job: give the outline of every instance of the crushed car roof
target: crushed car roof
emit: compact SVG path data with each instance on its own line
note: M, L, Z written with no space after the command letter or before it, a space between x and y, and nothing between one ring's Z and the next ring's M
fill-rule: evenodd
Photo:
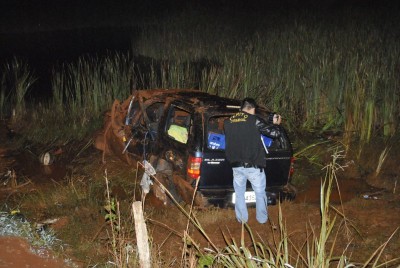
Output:
M241 101L233 99L222 97L204 92L196 90L188 89L153 89L151 90L141 90L137 91L137 94L145 99L154 98L158 96L164 98L170 97L195 106L200 106L206 109L212 108L213 109L239 109Z

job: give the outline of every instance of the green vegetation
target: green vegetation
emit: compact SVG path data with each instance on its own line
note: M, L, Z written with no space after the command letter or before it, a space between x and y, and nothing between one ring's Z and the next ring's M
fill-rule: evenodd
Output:
M395 93L399 87L399 81L395 71L399 63L400 49L398 42L382 29L387 26L392 26L390 19L385 23L371 24L365 22L361 13L342 24L336 20L332 25L320 17L296 18L283 24L260 24L253 33L246 32L244 36L226 29L211 22L209 28L204 28L202 24L184 17L169 21L168 28L150 27L145 32L145 38L137 49L138 53L157 59L168 60L169 64L159 66L161 73L171 70L178 70L180 74L174 76L189 78L179 80L171 78L161 84L166 87L182 86L181 81L193 81L184 86L199 87L203 90L225 96L239 98L246 96L253 96L272 110L280 111L287 120L285 124L294 129L319 132L328 131L343 131L348 145L354 136L364 142L369 142L374 135L392 136L396 131L399 122L395 117L398 112L399 95ZM202 71L202 79L199 84L192 80L185 62L197 62L207 59L217 63ZM164 44L163 49L147 44ZM398 33L398 27L393 26L391 30ZM278 18L268 18L269 22Z
M130 90L130 83L133 76L132 63L128 55L116 54L111 54L103 58L91 57L81 57L75 63L67 64L53 70L53 78L52 82L53 98L54 105L58 112L63 112L66 108L73 117L83 117L87 120L93 115L98 115L106 110L114 99L122 99L126 98Z
M0 118L4 118L7 113L12 115L12 120L19 120L23 118L26 113L26 101L25 99L28 93L31 86L36 80L28 64L22 60L18 59L14 57L11 61L5 63L1 71L0 84Z
M354 138L360 139L361 143L369 142L374 136L390 137L395 134L398 127L399 101L398 89L400 81L397 76L400 56L400 47L393 33L399 31L396 19L389 16L383 21L379 9L375 15L369 15L371 23L366 21L363 12L344 14L339 19L333 15L306 16L301 13L282 24L279 18L282 14L272 15L249 26L248 30L243 33L238 21L229 27L221 23L221 19L212 18L206 14L189 12L166 21L141 25L141 38L135 41L132 52L124 54L110 54L106 56L83 56L74 62L55 66L52 73L52 98L46 103L35 107L31 113L31 126L25 134L31 139L47 140L76 138L80 139L100 125L102 114L108 109L115 98L126 99L134 88L195 88L212 93L235 98L251 96L272 110L281 112L285 119L285 125L291 130L314 132L334 131L343 133L345 144L351 144ZM5 65L1 78L0 106L2 117L10 114L12 107L20 117L26 108L23 98L35 80L26 64L16 59Z

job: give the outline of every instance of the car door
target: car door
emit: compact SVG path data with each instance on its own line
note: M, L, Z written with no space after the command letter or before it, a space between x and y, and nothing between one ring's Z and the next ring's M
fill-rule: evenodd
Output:
M207 118L205 125L205 130L203 159L201 169L201 179L199 187L203 189L233 189L232 180L233 176L232 172L232 168L225 156L225 146L224 123L232 114L217 114Z
M202 180L200 183L200 187L205 188L232 188L232 181L233 175L231 166L225 158L225 145L223 124L224 120L228 119L230 115L216 114L209 118L206 124L205 147L203 155L203 161L201 170ZM290 142L286 133L283 127L281 127L282 132L282 136L276 139L274 139L267 150L266 159L265 157L266 165L265 171L267 179L267 188L283 186L287 184L290 177L291 163L292 159L292 150ZM250 184L247 185L250 189Z
M180 170L181 173L184 173L185 165L186 167L188 153L193 143L194 137L193 133L195 127L193 122L194 118L194 112L193 108L186 104L178 102L171 102L164 114L164 118L161 120L162 124L159 128L159 140L158 142L159 154L168 161L172 163L176 169Z
M268 148L266 148L266 166L265 170L267 181L267 188L281 187L287 184L290 180L292 168L292 164L294 160L293 156L293 152L290 140L283 126L279 125L282 134L279 138L273 139L272 138L272 142ZM265 120L267 123L272 113L260 107L257 111L257 116L264 120Z

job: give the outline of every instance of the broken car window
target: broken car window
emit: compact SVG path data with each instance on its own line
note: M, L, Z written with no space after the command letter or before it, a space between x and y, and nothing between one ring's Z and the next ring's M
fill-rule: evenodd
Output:
M132 125L135 123L134 120L137 115L140 112L140 108L139 103L137 100L133 99L132 98L129 108L125 121L125 125Z
M156 137L157 136L158 126L162 115L164 110L164 105L166 104L162 102L158 102L152 104L146 108L146 113L148 117L149 121L149 129L152 136L152 137Z
M213 150L224 150L225 148L225 144L224 125L224 121L230 117L228 116L213 116L215 117L211 117L208 121L207 132L207 148Z

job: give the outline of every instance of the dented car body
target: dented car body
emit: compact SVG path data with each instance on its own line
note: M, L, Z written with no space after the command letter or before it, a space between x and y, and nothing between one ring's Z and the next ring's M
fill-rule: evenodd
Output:
M195 204L200 206L217 205L223 207L233 205L235 200L234 194L232 169L225 157L224 148L224 135L223 122L240 109L240 101L221 97L194 90L158 90L139 90L122 103L115 101L111 110L107 115L103 131L96 141L96 147L104 151L104 156L108 153L113 153L130 163L147 160L156 170L156 179L160 182L179 200L190 202L194 196ZM278 196L282 198L295 198L295 189L290 183L293 170L293 153L290 141L282 126L283 135L271 143L266 159L267 195L269 204L275 203ZM163 190L154 184L152 188L153 193L165 204L169 201ZM254 203L254 194L248 184L247 203ZM257 114L263 118L268 118L269 112L260 107Z

